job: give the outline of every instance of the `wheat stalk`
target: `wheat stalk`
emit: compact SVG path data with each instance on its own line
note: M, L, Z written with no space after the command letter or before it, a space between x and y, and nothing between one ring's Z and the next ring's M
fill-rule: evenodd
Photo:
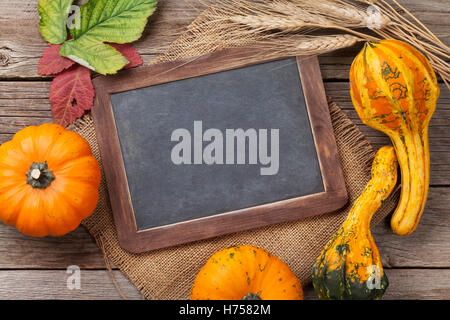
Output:
M248 16L240 15L230 16L228 19L233 22L247 26L257 32L262 32L275 29L280 30L286 32L294 32L311 26L311 24L300 19L294 16L290 17L279 17L268 14L260 14L258 15L246 15Z
M246 25L254 32L259 32L275 30L283 32L295 32L307 28L335 28L350 32L353 28L366 27L369 22L373 20L374 16L356 6L343 6L341 1L320 0L316 1L309 0L295 1L284 0L266 1L260 0L253 2L234 0L224 0L210 12L210 18L214 21L220 21L229 28L239 28L239 24ZM386 16L380 16L378 24L382 27L390 23L390 19Z
M364 41L364 39L353 35L345 34L337 34L339 35L317 36L305 36L305 35L285 37L280 41L277 42L277 46L275 49L272 41L266 41L259 42L254 46L263 49L267 49L268 52L274 52L268 56L295 56L320 54L346 48L354 45L359 42Z
M371 24L376 24L378 28L382 28L390 24L391 22L390 18L386 15L378 15L374 12L367 11L367 8L364 8L359 5L355 5L347 1L339 0L329 1L331 0L321 0L317 1L292 1L291 3L299 9L313 13L316 16L320 15L322 16L326 16L329 20L344 26L353 28L366 27Z
M302 52L308 54L329 52L349 47L354 45L358 42L365 40L352 35L344 34L342 35L326 36L322 36L300 39L300 43L293 45L293 52L301 53ZM287 51L289 44L286 42L280 42L281 47L285 46Z
M248 53L256 58L262 56L266 59L274 59L289 56L297 56L316 55L341 49L349 47L354 45L358 42L364 41L366 40L353 35L345 34L339 34L335 35L319 36L295 35L290 35L282 37L282 39L278 39L276 47L275 48L273 40L268 37L264 40L253 41L245 40L239 46L245 46L246 48L257 49ZM234 53L229 53L229 57L231 61L236 62L242 61L242 59L249 59L248 55L244 58L238 53L234 56L231 55ZM219 49L234 47L236 43L227 43L221 40L217 42L222 44ZM207 42L211 44L212 43L208 38Z
M450 81L449 47L441 41L413 15L395 0L256 0L252 1L242 0L222 0L220 4L213 6L202 15L204 19L199 29L208 30L219 38L224 45L230 47L250 44L266 49L270 47L277 55L318 54L354 45L357 41L368 40L380 40L374 34L382 38L394 38L409 42L423 52L428 58L436 71L448 86ZM332 35L328 36L318 35L316 31L335 29L348 35ZM372 32L362 31L358 28L370 28ZM330 42L327 46L326 41Z

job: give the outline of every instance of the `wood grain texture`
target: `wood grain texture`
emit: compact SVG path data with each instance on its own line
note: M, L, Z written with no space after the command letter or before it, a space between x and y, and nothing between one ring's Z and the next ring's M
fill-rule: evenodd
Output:
M389 218L374 228L373 233L385 266L399 268L421 267L440 268L450 268L450 227L450 217L448 213L450 208L450 190L445 187L431 187L426 209L421 222L416 232L409 236L403 237L394 234L389 226ZM15 228L0 223L0 269L10 270L19 269L65 269L68 265L75 264L86 269L100 269L105 267L103 256L97 246L84 228L79 228L74 232L62 238L53 238L35 239L21 235Z
M389 286L382 300L394 300L398 299L413 300L423 299L436 300L450 299L450 269L387 269L385 270L389 280ZM313 287L310 285L304 288L305 299L310 300L317 300Z
M70 265L77 265L81 268L86 269L101 269L105 268L105 262L102 253L85 228L80 227L73 232L65 236L58 238L54 238L50 237L39 239L28 237L20 233L13 227L4 225L0 221L0 269L65 269Z
M408 237L403 238L392 234L387 224L378 226L374 229L374 235L386 264L396 267L426 266L435 267L449 267L450 248L444 245L450 241L450 232L444 227L440 228L438 232L428 232L440 224L448 224L450 205L448 201L449 188L431 188L430 193L430 199L417 233L423 234L426 240L422 240L421 236L411 235L414 240L410 242ZM10 140L15 132L31 124L39 124L51 121L50 104L48 100L49 87L48 82L33 82L13 81L11 82L0 82L0 143ZM16 231L2 225L0 229L0 238L6 243L5 247L0 246L0 267L5 268L51 268L52 264L56 268L66 268L65 259L71 259L71 251L65 251L57 239L36 241L31 239L15 238L11 244L6 241ZM431 151L431 184L435 186L448 185L450 178L450 131L448 127L450 123L450 92L441 84L441 95L438 101L437 109L432 119L430 127ZM385 135L362 124L352 106L348 90L348 82L327 82L324 87L328 95L341 106L344 110L373 143L377 147L388 144L389 140ZM96 248L87 233L81 228L79 241L81 250L78 256L80 260L79 264L87 267L100 268L104 265L99 252L97 258L91 258L90 248ZM22 248L32 247L44 243L41 253L42 261L36 261L29 255L20 256ZM447 198L441 199L443 193ZM17 255L11 254L17 251Z
M37 73L37 66L42 52L47 46L45 40L41 37L38 26L39 18L37 12L37 1L13 0L0 2L0 78L42 78ZM198 0L164 0L158 2L158 9L150 19L151 23L147 25L142 38L134 44L144 59L145 65L166 49L169 44L175 40L188 24L200 14L202 7ZM205 3L213 2L213 0L201 0Z
M430 189L427 207L417 232L408 237L400 237L392 234L386 221L375 228L374 235L386 265L398 268L419 267L419 269L401 269L387 270L391 284L384 298L422 299L426 298L449 299L449 287L446 280L450 279L449 266L450 249L448 245L450 239L449 218L450 144L449 115L450 99L448 90L442 86L438 106L430 127L431 139L431 182L435 187ZM103 270L84 271L86 284L80 293L57 292L56 288L64 285L67 275L62 270L56 283L53 270L22 270L26 269L64 269L72 263L88 268L98 269L104 267L103 258L87 232L81 228L74 233L60 239L34 239L23 237L10 227L0 224L0 268L4 270L0 274L0 299L25 298L29 299L44 298L120 298L109 279L109 275ZM19 0L0 1L0 80L9 80L0 83L0 143L9 140L15 132L30 124L38 124L51 121L50 104L48 100L49 82L36 74L39 57L46 46L38 31L37 1ZM151 18L153 23L149 24L142 39L135 44L146 64L166 48L198 14L201 10L198 0L160 0L158 12ZM337 102L377 147L390 142L386 136L361 124L351 105L347 85L349 67L359 48L355 47L341 50L320 56L321 71L325 80L344 80L344 82L325 82L326 93ZM401 3L409 9L446 43L450 43L450 26L448 22L450 7L447 0L405 0ZM121 274L116 272L119 283L126 296L137 298L141 297ZM420 266L444 269L421 269ZM45 80L41 81L12 81L16 80ZM306 296L313 291L306 289ZM207 3L217 0L201 0Z
M0 144L10 139L14 133L29 125L37 125L52 121L51 106L48 99L49 91L49 83L42 81L0 81ZM441 94L437 103L437 108L429 127L430 132L431 174L431 185L448 185L450 180L450 129L450 93L443 84L440 84ZM377 148L390 143L389 138L382 133L362 124L352 105L349 92L349 84L345 82L325 82L325 93L336 102L358 126L361 130Z
M40 35L38 26L37 1L13 0L0 2L0 79L11 78L15 79L22 78L41 78L37 73L37 65L42 52L46 47L46 43ZM218 0L161 0L158 4L158 9L151 19L152 23L148 24L143 36L135 45L144 59L144 63L148 63L167 48L168 46L203 9L202 2L206 4L215 2ZM450 12L450 7L445 0L409 0L404 2L408 9L422 21L446 43L450 43L450 26L448 22L448 16ZM323 55L320 59L324 79L347 79L349 67L358 49L352 48L336 53Z
M67 271L57 270L46 271L28 270L22 271L0 271L0 300L27 299L99 299L121 299L107 271L103 270L81 270L81 290L69 290L66 285L68 276ZM450 299L450 270L446 269L387 269L386 272L390 281L390 285L383 298L387 300L396 299ZM142 299L141 295L133 285L118 271L114 271L114 276L125 297L129 299ZM304 290L306 300L317 299L312 286L306 286Z
M81 282L80 290L75 289L70 291L67 287L67 280L70 275L64 270L24 270L22 271L0 271L0 300L13 300L18 299L22 300L37 299L53 300L56 299L79 300L113 300L122 299L113 282L107 270L81 270L81 274L80 278ZM126 298L131 299L143 299L139 292L120 271L113 271L114 276L118 286Z
M373 235L380 252L382 259L383 265L387 267L431 267L450 268L450 215L448 214L450 210L450 192L449 188L431 187L428 198L427 205L418 227L414 233L408 236L400 236L394 233L390 228L389 219L385 220L374 228Z
M436 110L431 120L429 127L430 151L431 162L430 185L448 185L450 180L450 91L442 84L440 84L441 93L437 103ZM348 82L335 83L330 81L326 86L327 95L331 97L346 113L353 122L357 124L359 128L368 139L373 143L374 147L378 148L384 145L391 144L389 139L386 135L363 124L353 107L349 93L349 86Z

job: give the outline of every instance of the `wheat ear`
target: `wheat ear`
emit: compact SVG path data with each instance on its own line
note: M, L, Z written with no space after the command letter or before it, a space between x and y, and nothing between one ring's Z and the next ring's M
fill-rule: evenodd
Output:
M339 35L316 36L296 35L286 36L276 42L276 46L274 46L274 42L269 39L265 41L260 41L254 44L254 47L265 49L269 52L272 51L274 56L291 56L314 55L334 51L352 46L359 42L366 40L353 35L345 34L337 34Z

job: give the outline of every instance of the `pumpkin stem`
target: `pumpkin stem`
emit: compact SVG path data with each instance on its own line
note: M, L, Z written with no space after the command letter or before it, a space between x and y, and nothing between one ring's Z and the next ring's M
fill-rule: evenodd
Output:
M259 295L253 293L249 293L245 295L242 299L243 300L262 300L259 296Z
M26 175L27 177L27 184L31 185L34 189L44 189L51 185L52 181L56 179L55 178L53 173L48 167L47 163L45 162L42 163L34 162L31 166L29 170Z

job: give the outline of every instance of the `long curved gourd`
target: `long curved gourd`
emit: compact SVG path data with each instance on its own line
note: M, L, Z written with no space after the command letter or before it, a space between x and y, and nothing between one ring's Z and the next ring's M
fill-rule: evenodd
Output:
M325 247L314 265L312 269L312 279L314 287L319 299L380 299L388 286L388 279L384 273L379 253L370 231L370 221L382 202L390 195L397 181L397 162L394 148L390 146L385 146L378 151L373 163L371 174L371 179L351 209L348 216L342 225Z
M425 206L429 185L430 161L428 135L428 125L436 107L436 101L439 95L439 89L434 71L426 58L410 45L400 41L388 39L377 42L368 42L355 59L350 69L351 95L354 106L359 116L365 124L387 134L391 139L396 151L401 170L401 195L400 200L391 220L391 227L398 235L406 235L411 233L416 229Z

